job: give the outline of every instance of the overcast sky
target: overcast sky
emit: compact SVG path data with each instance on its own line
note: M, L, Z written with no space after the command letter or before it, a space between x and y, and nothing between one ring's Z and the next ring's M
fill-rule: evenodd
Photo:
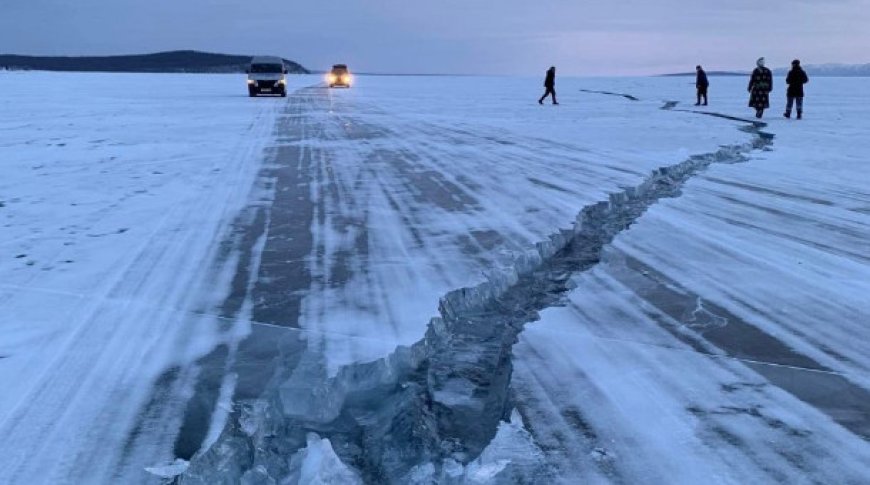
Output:
M0 0L0 53L44 55L102 55L188 49L245 54L276 54L299 62L310 69L322 69L341 61L358 71L416 73L535 74L554 63L563 75L649 74L692 70L697 62L709 69L751 69L757 57L766 56L772 66L784 66L796 56L806 63L844 62L849 63L870 62L870 0L332 0Z

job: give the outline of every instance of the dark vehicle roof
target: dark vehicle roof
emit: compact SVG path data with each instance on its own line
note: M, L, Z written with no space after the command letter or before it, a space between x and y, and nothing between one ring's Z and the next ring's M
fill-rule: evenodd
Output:
M333 69L347 69L347 65L343 64L335 64L337 65L333 65Z

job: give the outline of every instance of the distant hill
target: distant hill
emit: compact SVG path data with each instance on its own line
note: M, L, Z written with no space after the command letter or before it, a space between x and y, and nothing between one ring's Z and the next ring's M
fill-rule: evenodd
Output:
M188 50L139 55L98 56L92 57L52 57L9 55L0 55L0 69L58 71L105 72L189 73L244 73L252 56L217 54ZM284 59L288 72L296 74L305 74L309 71L296 62Z
M811 76L822 77L870 77L870 64L824 64L820 65L807 65L803 66L804 70ZM751 72L713 71L707 71L708 76L748 76ZM682 77L695 76L695 72L687 72L683 73L665 74L664 77ZM791 67L773 68L774 75L786 75Z
M745 76L749 74L747 73L735 72L731 71L706 71L708 76ZM666 74L660 76L662 77L694 77L697 73L693 71L693 72L678 73Z
M803 66L804 70L811 76L824 77L870 77L870 64L823 64L819 65L811 65ZM774 70L774 73L784 75L788 72L790 68L779 68Z

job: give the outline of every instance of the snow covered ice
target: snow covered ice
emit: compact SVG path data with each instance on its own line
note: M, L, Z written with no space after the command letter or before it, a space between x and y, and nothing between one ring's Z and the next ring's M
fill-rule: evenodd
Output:
M681 78L560 79L560 107L537 106L537 78L359 77L353 90L327 91L316 76L291 77L288 99L248 99L237 76L67 74L2 73L0 227L0 481L12 483L623 483L864 483L870 473L870 216L867 103L858 79L816 79L809 88L805 121L787 121L772 108L762 126L746 120L745 80L714 78L706 110L693 108L693 86Z

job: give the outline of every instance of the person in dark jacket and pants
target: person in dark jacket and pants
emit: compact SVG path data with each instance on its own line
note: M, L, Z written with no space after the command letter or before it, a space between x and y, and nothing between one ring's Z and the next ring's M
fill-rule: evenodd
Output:
M809 80L805 71L801 68L799 59L792 62L792 68L787 76L786 83L788 84L787 97L787 107L784 116L790 119L793 106L796 100L797 108L797 119L802 120L804 92L804 86Z
M545 91L544 95L539 99L539 104L543 104L544 99L548 96L552 96L552 104L557 105L559 104L556 99L555 84L556 67L551 67L547 70L544 83Z
M765 67L765 59L762 57L757 60L757 67L753 72L747 89L751 93L750 97L749 106L756 109L756 118L762 118L764 110L770 107L769 95L773 87L773 78L772 73L769 69Z
M707 93L708 92L709 82L706 74L702 67L699 64L696 68L697 75L696 79L697 97L697 101L695 106L700 106L702 103L702 97L703 99L703 105L706 106L708 105Z

